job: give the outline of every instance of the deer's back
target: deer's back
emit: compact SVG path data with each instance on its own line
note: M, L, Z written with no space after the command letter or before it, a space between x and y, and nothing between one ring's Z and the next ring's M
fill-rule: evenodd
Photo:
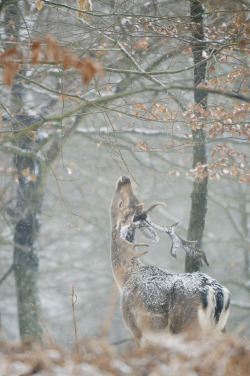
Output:
M177 333L190 326L194 325L210 329L212 327L221 330L224 328L228 314L225 314L228 310L230 302L230 294L228 290L206 274L198 272L194 273L182 273L174 274L160 268L152 266L142 266L134 274L132 269L123 289L122 298L123 316L128 327L132 330L131 325L136 327L143 332L144 327L156 333L164 330Z

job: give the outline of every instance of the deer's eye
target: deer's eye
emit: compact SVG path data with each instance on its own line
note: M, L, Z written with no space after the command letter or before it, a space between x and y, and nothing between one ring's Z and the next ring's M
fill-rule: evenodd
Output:
M118 206L119 206L120 209L122 207L123 203L121 200Z

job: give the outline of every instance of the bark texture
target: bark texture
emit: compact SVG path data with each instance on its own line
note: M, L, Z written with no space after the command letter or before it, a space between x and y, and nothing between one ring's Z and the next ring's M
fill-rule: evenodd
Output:
M39 311L39 306L38 289L37 285L38 281L38 240L40 228L40 220L42 199L43 195L39 188L40 184L40 171L41 167L38 162L31 158L27 158L16 156L14 163L17 170L18 182L16 209L16 222L14 230L14 257L13 261L17 295L19 328L21 340L27 341L30 337L37 338L41 329L39 320L33 307L36 307ZM23 176L23 171L29 170L29 176ZM36 181L30 181L30 175L35 177Z
M190 14L193 27L192 36L192 48L194 64L202 63L194 68L194 87L205 81L207 63L202 56L202 51L205 49L203 23L203 16L204 12L202 2L198 0L190 0ZM205 224L205 220L207 208L207 190L208 180L207 177L201 182L196 179L194 182L191 197L191 208L187 240L197 240L200 248L202 247L202 241ZM206 146L206 135L204 129L197 129L192 131L193 143L193 169L197 164L199 162L203 164L207 163ZM207 101L208 97L207 93L197 90L194 91L194 100L196 104L200 105L205 109L207 106ZM199 266L198 262L192 259L187 254L185 264L185 272L194 272L199 270Z
M14 243L13 268L16 282L17 302L20 337L23 341L27 341L33 338L38 338L41 329L40 322L33 307L39 308L38 290L37 286L38 276L38 238L40 227L40 218L43 193L41 177L41 163L30 155L36 150L37 144L30 134L28 134L16 139L14 143L15 150L19 149L29 154L29 156L25 156L17 151L14 157L13 162L16 173L17 188L16 197L16 204L13 212L12 219L14 226ZM25 106L25 89L21 80L16 74L11 91L11 104L15 111L15 120L12 119L12 126L14 131L20 130L32 124L35 120L26 113ZM17 42L19 40L20 24L22 19L18 5L18 1L12 0L5 4L4 11L5 31L6 49L12 34ZM25 68L22 69L22 75L25 75Z

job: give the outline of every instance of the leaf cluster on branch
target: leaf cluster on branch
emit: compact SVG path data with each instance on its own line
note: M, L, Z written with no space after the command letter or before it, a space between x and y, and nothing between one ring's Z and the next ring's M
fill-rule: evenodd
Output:
M32 42L27 52L25 53L18 43L11 47L4 50L0 56L0 66L3 70L3 83L8 86L11 86L13 81L14 76L21 68L23 63L32 64L41 64L52 63L56 65L60 64L63 70L68 70L72 68L79 72L81 75L83 84L88 84L96 73L101 77L103 77L104 71L102 65L98 62L92 60L88 57L79 58L77 54L71 50L67 50L58 43L55 38L48 34L45 36L43 42L41 39L37 39Z

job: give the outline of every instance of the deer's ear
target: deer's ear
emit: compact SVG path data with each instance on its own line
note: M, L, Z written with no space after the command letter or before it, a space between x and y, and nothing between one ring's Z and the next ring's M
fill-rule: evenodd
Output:
M159 240L159 238L155 230L148 224L144 221L142 221L140 226L139 228L140 230L146 238L150 239L153 242L158 242Z

